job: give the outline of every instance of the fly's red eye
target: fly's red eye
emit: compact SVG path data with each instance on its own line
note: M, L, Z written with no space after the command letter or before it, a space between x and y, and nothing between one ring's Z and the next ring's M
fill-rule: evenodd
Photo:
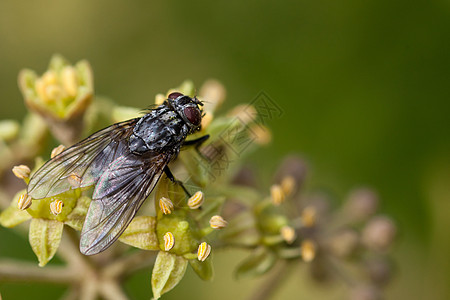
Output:
M192 124L197 126L200 125L201 119L201 114L199 110L199 109L192 107L187 107L185 108L184 109L184 113L186 117L189 121Z
M183 94L178 92L171 92L173 93L169 94L168 98L174 100L180 96L183 96Z

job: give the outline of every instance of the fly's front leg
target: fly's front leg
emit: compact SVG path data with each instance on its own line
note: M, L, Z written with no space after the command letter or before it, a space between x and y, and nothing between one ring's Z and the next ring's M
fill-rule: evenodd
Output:
M193 140L185 141L183 144L183 146L195 146L195 149L197 152L204 160L209 161L207 157L201 153L199 149L200 147L210 136L209 134L208 134Z
M186 194L189 198L193 196L187 191L187 190L184 186L182 182L178 180L176 180L174 176L171 172L169 168L166 166L164 169L164 171L166 175L172 182L180 185Z

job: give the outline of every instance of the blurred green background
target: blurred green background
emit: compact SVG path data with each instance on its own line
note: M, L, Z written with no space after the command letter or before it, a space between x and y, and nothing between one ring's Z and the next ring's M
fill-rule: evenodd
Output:
M73 62L87 58L94 69L96 94L108 96L123 105L145 107L152 102L156 93L163 92L189 78L199 85L206 79L215 78L224 83L228 92L227 107L250 101L263 89L284 110L284 115L268 124L274 135L273 143L251 158L261 166L268 179L284 155L299 152L311 163L310 187L328 189L342 197L353 187L367 184L378 191L382 200L382 211L396 219L401 234L393 252L397 263L396 277L387 289L388 299L450 299L450 241L449 237L450 185L450 7L449 1L392 1L382 0L360 1L166 1L155 3L147 1L0 1L0 119L21 119L26 110L17 86L17 73L25 67L44 72L52 53L60 53ZM203 299L242 299L258 281L233 281L231 272L242 254L226 253L215 255L216 277L214 283L204 283L190 275L164 299L190 298ZM278 294L279 299L342 299L340 288L315 286L298 270ZM3 299L22 299L31 295L36 299L53 299L62 294L62 288L38 285L0 284ZM0 256L35 259L26 240L0 227ZM130 294L137 299L150 298L150 274L148 270L139 274L128 283Z

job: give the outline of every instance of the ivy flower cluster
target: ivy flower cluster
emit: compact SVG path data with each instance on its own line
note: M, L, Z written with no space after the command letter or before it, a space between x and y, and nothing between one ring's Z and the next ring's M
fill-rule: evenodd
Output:
M162 176L150 197L113 247L98 255L85 257L78 251L79 235L91 201L92 187L79 187L80 178L75 175L67 178L73 188L58 195L34 201L23 188L15 194L7 207L4 199L0 202L3 206L0 216L0 224L11 229L29 220L28 235L30 244L42 269L35 270L31 265L24 268L31 278L65 283L69 286L68 293L72 298L93 299L99 296L106 299L127 299L122 287L123 280L138 269L152 265L151 286L154 298L158 299L177 285L183 277L188 264L202 280L211 280L213 276L212 255L222 248L244 248L250 251L249 257L238 265L236 271L237 278L255 277L269 272L276 265L286 261L292 266L308 265L312 277L320 281L342 277L349 283L349 292L355 300L367 296L380 297L382 288L388 281L390 266L387 254L395 237L395 224L389 217L376 214L378 199L373 191L362 189L354 191L339 209L330 210L330 199L303 191L307 165L297 157L290 157L281 165L270 188L258 186L253 171L243 165L244 158L271 140L270 130L258 122L258 108L250 104L240 105L225 114L217 113L226 96L225 88L216 80L209 80L200 88L197 96L204 104L201 131L193 135L192 139L208 134L212 137L199 148L182 151L171 165L175 177L182 181L192 195L187 197L181 186ZM18 82L30 113L23 124L13 121L1 121L0 127L6 129L0 137L0 153L8 155L14 164L12 174L27 185L30 177L47 159L54 157L83 136L109 124L138 116L140 109L119 106L107 98L94 96L92 72L88 62L82 61L73 66L60 55L52 57L48 70L39 77L34 71L26 70L20 73ZM154 103L159 106L174 90L192 96L197 91L189 80L176 88L155 96ZM48 135L52 135L60 144L44 157L37 156L49 142ZM46 266L56 254L66 262L65 267ZM2 183L2 195L9 194ZM26 140L29 151L22 150ZM0 172L6 172L6 166L0 166ZM246 149L236 154L243 144ZM35 137L28 141L24 135ZM4 271L0 260L0 274ZM14 152L20 146L22 151Z

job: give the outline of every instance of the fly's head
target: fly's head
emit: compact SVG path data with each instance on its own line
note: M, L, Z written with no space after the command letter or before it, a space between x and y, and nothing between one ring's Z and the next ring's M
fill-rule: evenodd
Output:
M195 97L191 98L178 92L172 92L168 97L168 104L185 122L190 128L192 133L196 131L201 129L202 114L202 110L198 107L203 105L203 103Z

